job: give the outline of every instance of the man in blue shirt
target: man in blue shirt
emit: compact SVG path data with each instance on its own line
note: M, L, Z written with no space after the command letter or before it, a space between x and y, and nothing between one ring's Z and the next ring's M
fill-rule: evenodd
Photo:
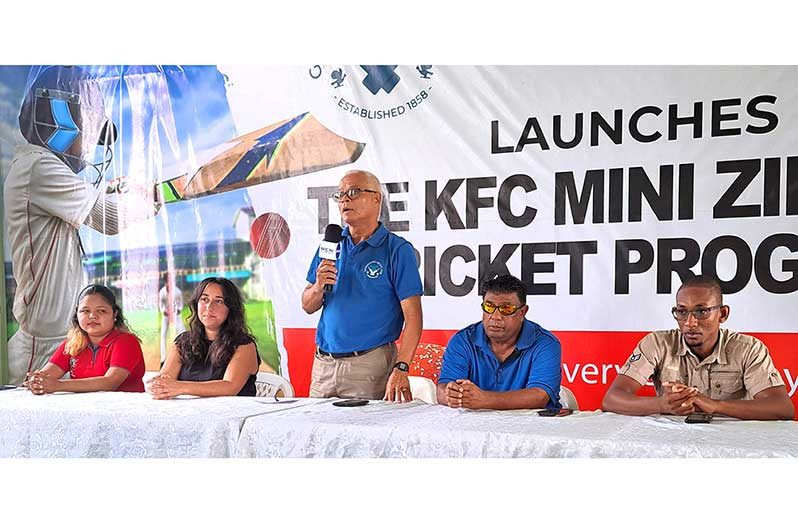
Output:
M509 409L560 408L559 393L561 378L561 345L555 336L535 323L524 318L528 308L526 304L526 285L512 275L501 275L483 284L482 320L461 330L452 337L445 351L437 390L438 402L453 407L462 407L474 409Z
M408 377L409 364L413 357L422 331L422 314L420 298L423 291L413 248L409 242L390 232L378 221L383 197L379 180L369 172L358 170L346 172L333 196L337 202L345 226L337 260L320 259L318 250L310 266L307 277L308 284L302 295L302 307L309 315L322 309L316 335L316 351L311 378L310 397L340 397L382 399L393 401L412 400ZM395 343L404 327L404 334L398 351ZM326 284L333 285L331 293L323 291Z

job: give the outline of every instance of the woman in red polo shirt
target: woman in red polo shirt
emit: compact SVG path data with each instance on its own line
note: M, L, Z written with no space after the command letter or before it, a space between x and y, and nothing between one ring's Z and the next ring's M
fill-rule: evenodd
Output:
M65 341L58 347L49 362L43 369L29 373L23 385L37 395L60 391L77 392L109 391L144 392L143 378L145 366L139 339L129 331L120 308L112 291L103 285L90 285L79 292L76 310L72 318L72 326ZM60 379L68 372L70 379Z

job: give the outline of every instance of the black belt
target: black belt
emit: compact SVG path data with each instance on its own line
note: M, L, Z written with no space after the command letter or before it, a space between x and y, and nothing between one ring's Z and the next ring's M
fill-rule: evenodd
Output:
M368 349L363 350L344 353L334 353L326 352L318 348L317 349L317 353L324 356L328 356L334 359L339 359L344 358L355 357L363 355L378 349L386 345L380 345L382 346L375 347Z

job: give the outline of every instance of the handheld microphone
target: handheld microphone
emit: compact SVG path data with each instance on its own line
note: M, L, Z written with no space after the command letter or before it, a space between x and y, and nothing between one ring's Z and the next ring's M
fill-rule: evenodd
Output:
M335 261L337 260L338 245L342 239L342 227L336 224L328 224L325 230L324 239L321 243L319 249L319 254L320 258ZM333 291L333 285L328 283L324 287L324 292L327 293Z

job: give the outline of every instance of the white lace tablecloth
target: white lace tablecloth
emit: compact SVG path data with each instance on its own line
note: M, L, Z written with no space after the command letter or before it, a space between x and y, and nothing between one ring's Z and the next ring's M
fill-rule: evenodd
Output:
M25 390L0 391L0 458L7 457L251 457L420 457L451 458L474 457L798 457L798 425L794 422L751 422L717 418L709 425L686 425L681 417L633 417L597 412L579 412L563 418L540 418L535 411L472 411L422 403L398 404L374 401L363 407L334 407L331 400L296 399L279 402L264 398L182 398L166 401L154 401L149 394L112 392L34 396Z
M131 457L140 458L163 457L230 457L235 454L241 429L247 418L275 412L296 406L302 402L273 403L263 398L224 397L218 398L180 398L162 401L153 400L149 393L100 392L78 394L64 393L36 396L23 389L0 392L0 457L25 457L42 458L65 457Z
M297 408L246 420L238 444L239 457L410 457L417 458L534 457L798 457L798 424L792 421L760 422L716 418L711 424L686 424L683 417L631 417L597 411L579 412L560 418L541 418L533 411L473 411L423 403L397 404L374 402L362 407L340 408L327 401L306 404Z

